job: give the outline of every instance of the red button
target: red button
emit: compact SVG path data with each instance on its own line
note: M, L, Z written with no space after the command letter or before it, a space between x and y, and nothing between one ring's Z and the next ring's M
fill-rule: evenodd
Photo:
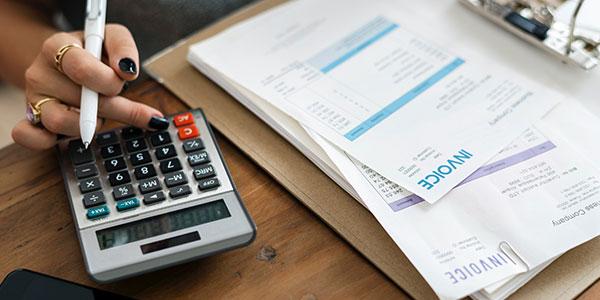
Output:
M189 125L194 123L194 119L191 113L183 113L185 114L176 115L174 118L174 122L175 126L180 127L180 126Z
M192 126L183 127L178 129L178 134L180 139L183 140L199 136L199 132L196 126L194 125L190 125Z

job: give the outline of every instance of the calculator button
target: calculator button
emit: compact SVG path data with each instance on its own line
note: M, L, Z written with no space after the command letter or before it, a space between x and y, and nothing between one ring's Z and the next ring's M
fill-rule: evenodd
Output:
M90 146L87 150L80 139L75 139L70 141L68 145L69 154L71 158L73 165L80 165L86 163L92 162L94 159L92 149Z
M186 195L191 194L191 190L188 185L180 185L182 186L177 186L169 189L169 194L171 198L177 198Z
M95 178L86 179L79 182L80 192L85 193L98 190L102 188L101 183L98 177L93 177Z
M150 163L152 160L148 151L142 151L142 152L131 154L129 158L133 166L142 165L140 164Z
M131 179L128 170L124 170L122 171L121 171L109 174L109 181L111 186L115 186L131 182Z
M170 143L172 142L171 138L168 132L167 131L163 131L163 132L154 133L150 135L150 139L153 146L158 146Z
M118 142L118 138L115 132L113 131L108 131L110 132L106 132L98 134L96 138L96 143L99 145L103 145L112 144Z
M135 196L135 192L133 187L131 184L127 184L122 186L114 188L113 191L113 195L115 199L115 200L119 200L132 197Z
M87 211L87 215L88 219L94 219L99 217L104 216L109 214L109 210L107 206L102 206L100 207L92 208Z
M122 154L122 150L119 144L116 144L112 145L101 147L100 152L102 157L105 159L121 155Z
M153 165L151 164L147 164L149 165L139 166L141 167L136 167L134 173L135 173L135 177L139 180L147 178L156 176L156 171Z
M98 173L96 166L92 164L88 164L90 165L86 165L75 168L75 173L78 179L81 179L86 178L92 176L96 176Z
M98 205L107 203L106 202L106 200L102 191L97 191L99 192L94 192L86 194L84 194L83 201L84 206L85 208L89 208Z
M147 149L147 145L144 139L143 138L139 138L137 139L133 139L125 142L126 150L127 148L128 153L131 153L146 149Z
M199 136L199 132L196 126L194 125L190 125L192 126L183 127L179 128L178 131L178 135L181 140L197 137Z
M182 172L178 172L174 173L165 175L165 183L167 187L171 187L186 183L188 182L186 177L184 173Z
M188 161L191 167L198 165L211 162L207 152L206 151L202 151L197 153L193 153L188 156Z
M198 180L214 176L216 174L212 165L205 165L207 166L195 167L193 171L194 177Z
M162 186L158 178L154 177L156 178L152 178L139 181L139 188L141 193L144 194L151 192L153 192L161 189L163 187Z
M163 174L164 174L176 171L183 169L182 168L181 164L178 158L171 158L173 159L164 160L160 162L160 169Z
M143 132L141 129L133 127L126 127L121 130L121 134L122 138L126 140L130 139L143 137Z
M104 161L104 165L106 172L112 172L118 170L125 169L127 166L123 157L116 157Z
M216 178L209 178L211 179L200 180L198 186L201 191L204 191L216 188L220 186L220 183L218 179Z
M151 194L148 194L144 196L143 200L145 204L150 204L158 202L163 201L166 199L163 192L162 191L158 191Z
M201 139L200 138L196 138L196 139L185 141L183 143L183 148L186 153L188 153L193 152L197 150L201 150L205 148L203 143Z
M136 199L138 198L133 198L129 199L120 201L117 202L117 209L118 211L122 211L134 208L139 206L140 205L138 200Z
M166 146L165 146L157 148L155 152L156 156L159 160L171 157L176 156L176 151L174 146L172 145L168 145Z
M177 115L173 118L175 126L179 127L182 126L192 124L194 123L194 119L192 113L188 113L185 113Z

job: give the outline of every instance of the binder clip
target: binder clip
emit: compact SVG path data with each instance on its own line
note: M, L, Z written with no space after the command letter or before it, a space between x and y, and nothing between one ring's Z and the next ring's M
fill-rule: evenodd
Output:
M499 243L499 248L501 252L513 262L513 264L517 265L516 261L513 258L513 256L514 255L517 258L526 266L526 271L530 271L531 269L529 265L518 253L508 242L504 241L503 241ZM509 255L509 252L511 252L513 255Z
M561 5L573 4L563 0L458 0L463 4L518 36L558 58L565 63L569 63L588 70L600 64L600 32L577 30L576 26L578 17L585 0L572 0L577 2L568 22L558 19L555 14L560 9L565 9Z

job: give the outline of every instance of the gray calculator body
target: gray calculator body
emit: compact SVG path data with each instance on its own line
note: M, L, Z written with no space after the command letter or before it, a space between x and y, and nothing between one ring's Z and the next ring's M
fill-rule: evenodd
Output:
M199 108L190 111L167 117L171 123L168 129L159 133L143 132L128 127L100 133L92 144L90 152L82 152L79 139L62 140L57 146L60 163L87 271L97 282L108 282L166 267L250 244L256 236L256 227L237 191L222 157L204 114ZM173 119L184 115L193 116L193 123L175 127ZM195 126L198 136L182 139L178 131L186 130ZM161 157L166 148L171 156ZM149 169L152 165L155 172L140 172ZM171 138L165 144L166 134ZM114 153L108 154L109 147ZM143 146L136 149L132 146Z

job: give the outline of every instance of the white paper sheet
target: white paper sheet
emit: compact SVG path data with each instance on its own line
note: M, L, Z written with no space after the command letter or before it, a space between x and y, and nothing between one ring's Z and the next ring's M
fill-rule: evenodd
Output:
M510 276L536 267L558 255L600 234L600 173L597 156L600 151L600 142L595 131L588 128L600 128L600 120L573 103L563 103L444 197L440 202L430 205L417 196L392 183L356 160L348 156L313 132L308 131L330 156L382 225L441 298L460 298ZM508 245L504 253L500 248L501 244Z
M328 1L306 0L286 4L232 27L221 34L191 47L189 60L200 60L234 81L244 86L393 181L408 188L429 202L436 201L494 155L555 105L561 96L495 64L485 60L485 56L463 49L455 53L450 46L457 41L444 41L449 47L442 47L414 28L425 27L429 24L425 19L404 24L407 14L413 14L412 3L397 1Z

